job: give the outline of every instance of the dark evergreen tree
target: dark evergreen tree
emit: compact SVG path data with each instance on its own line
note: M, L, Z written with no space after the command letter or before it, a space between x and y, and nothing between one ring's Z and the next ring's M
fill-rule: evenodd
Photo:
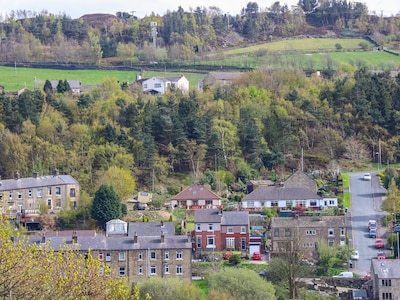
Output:
M52 94L53 92L53 88L51 82L48 80L46 80L44 85L43 89L46 94Z
M96 220L98 224L104 227L107 222L113 219L117 219L121 218L122 212L121 201L119 197L114 190L112 186L104 184L96 191L91 210L91 217Z

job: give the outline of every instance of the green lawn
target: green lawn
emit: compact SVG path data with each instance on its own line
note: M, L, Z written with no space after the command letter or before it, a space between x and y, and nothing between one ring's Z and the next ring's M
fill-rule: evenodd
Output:
M278 51L294 51L315 52L316 50L327 51L333 51L336 49L335 45L340 44L343 50L350 49L362 49L359 45L361 43L366 43L372 48L373 44L363 39L345 39L323 38L310 38L306 39L302 38L303 39L290 39L274 42L254 45L246 47L240 48L230 49L223 52L224 55L230 55L247 54L252 52L256 52L260 50L265 50L273 52Z
M36 77L38 87L43 87L45 80L80 80L83 85L97 85L102 83L105 78L114 78L121 82L127 81L134 82L139 71L124 71L102 70L66 70L48 69L26 68L18 68L0 66L0 85L5 86L6 92L16 91L24 87L31 89L34 89ZM184 75L188 79L191 88L196 88L198 84L198 81L204 78L206 74L178 72L157 72L144 70L142 77L145 78L149 78L155 76L161 76L163 77Z

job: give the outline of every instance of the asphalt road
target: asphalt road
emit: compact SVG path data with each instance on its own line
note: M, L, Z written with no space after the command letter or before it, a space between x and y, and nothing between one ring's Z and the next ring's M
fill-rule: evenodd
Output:
M381 210L382 198L386 190L380 186L378 177L376 177L376 173L372 173L372 181L367 181L363 180L363 173L352 173L350 176L350 183L351 205L350 214L351 218L352 230L350 244L353 248L359 251L360 256L359 260L353 263L353 271L358 274L365 275L370 272L371 258L375 258L378 252L374 245L376 238L369 238L368 222L371 218L377 220L378 224L378 237L382 237L384 235L385 229L380 222L381 219L386 213ZM384 250L388 254L388 250Z

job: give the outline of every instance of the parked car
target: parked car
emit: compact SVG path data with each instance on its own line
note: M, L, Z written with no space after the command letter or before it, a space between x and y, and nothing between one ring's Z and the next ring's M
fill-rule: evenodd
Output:
M255 251L252 256L252 260L261 260L262 258L261 254L259 253L261 252Z
M350 258L352 259L350 260L359 260L359 252L356 250L354 250L351 254Z
M145 203L137 202L136 204L135 202L134 209L137 210L146 210L146 205Z
M363 179L367 181L371 181L372 178L370 173L365 173L363 177Z
M373 228L375 228L376 230L377 226L377 221L375 220L369 220L368 225L368 230L369 230Z
M314 263L306 259L301 259L300 261L299 259L299 264L305 266L313 266L314 264Z
M345 271L347 272L342 272L339 274L332 277L350 278L353 278L354 276L353 272L351 272Z
M375 248L384 248L384 242L382 238L376 238L375 243Z
M395 227L394 225L394 231L393 229L394 233L400 233L400 225L396 225Z
M378 260L381 260L386 259L386 256L384 252L378 252L377 257Z
M372 238L376 238L377 236L377 230L373 228L372 227L369 231L369 237Z

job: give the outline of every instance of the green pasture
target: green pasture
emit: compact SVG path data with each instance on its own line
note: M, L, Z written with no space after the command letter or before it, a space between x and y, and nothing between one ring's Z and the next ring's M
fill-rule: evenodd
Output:
M320 70L327 69L328 61L331 61L332 69L337 69L341 63L347 63L357 68L361 65L370 69L381 70L391 70L397 68L400 64L400 56L398 56L384 52L372 51L357 51L347 52L343 51L331 52L318 52L303 54L305 53L282 53L278 52L269 52L258 56L247 54L242 54L234 56L225 56L221 55L213 60L199 62L196 64L204 64L218 66L222 66L229 65L244 68L271 67L280 68L318 69Z
M291 39L239 48L231 49L211 54L204 58L197 57L185 65L193 65L193 70L199 65L218 66L222 71L226 65L241 68L283 68L312 70L325 70L329 63L331 68L337 69L341 63L348 63L354 67L365 66L369 69L382 70L394 70L400 65L400 56L380 51L362 51L359 43L367 43L371 50L373 45L363 39L305 38L301 39ZM114 78L121 82L134 82L140 71L94 70L64 70L11 67L0 67L0 85L4 86L6 91L16 91L24 87L34 89L36 77L38 87L44 86L45 80L80 80L83 85L97 85L102 83L105 78ZM171 72L166 69L162 72L150 69L143 69L142 79L157 76L175 76L184 75L189 81L191 88L196 88L199 80L205 78L206 70L202 73L180 72ZM339 44L343 47L338 51L334 45Z
M325 52L328 51L336 51L336 44L340 44L342 46L342 50L350 49L352 50L357 49L361 50L360 43L366 43L370 48L374 45L367 40L361 39L345 39L323 38L300 38L298 39L290 39L268 43L254 45L240 48L230 49L222 52L225 55L232 55L245 54L257 52L261 50L272 51L270 52L281 51L293 51L312 52L320 50Z
M102 83L105 78L114 78L121 82L133 82L136 80L136 76L141 72L137 71L125 71L103 70L65 70L49 69L4 67L0 66L0 85L4 86L6 92L15 91L25 87L33 89L35 85L35 77L39 87L43 87L45 80L80 80L83 85L98 85ZM184 75L189 81L191 89L197 87L198 81L204 78L206 74L178 72L157 72L144 70L141 78L149 78L155 76L163 76L163 77Z

